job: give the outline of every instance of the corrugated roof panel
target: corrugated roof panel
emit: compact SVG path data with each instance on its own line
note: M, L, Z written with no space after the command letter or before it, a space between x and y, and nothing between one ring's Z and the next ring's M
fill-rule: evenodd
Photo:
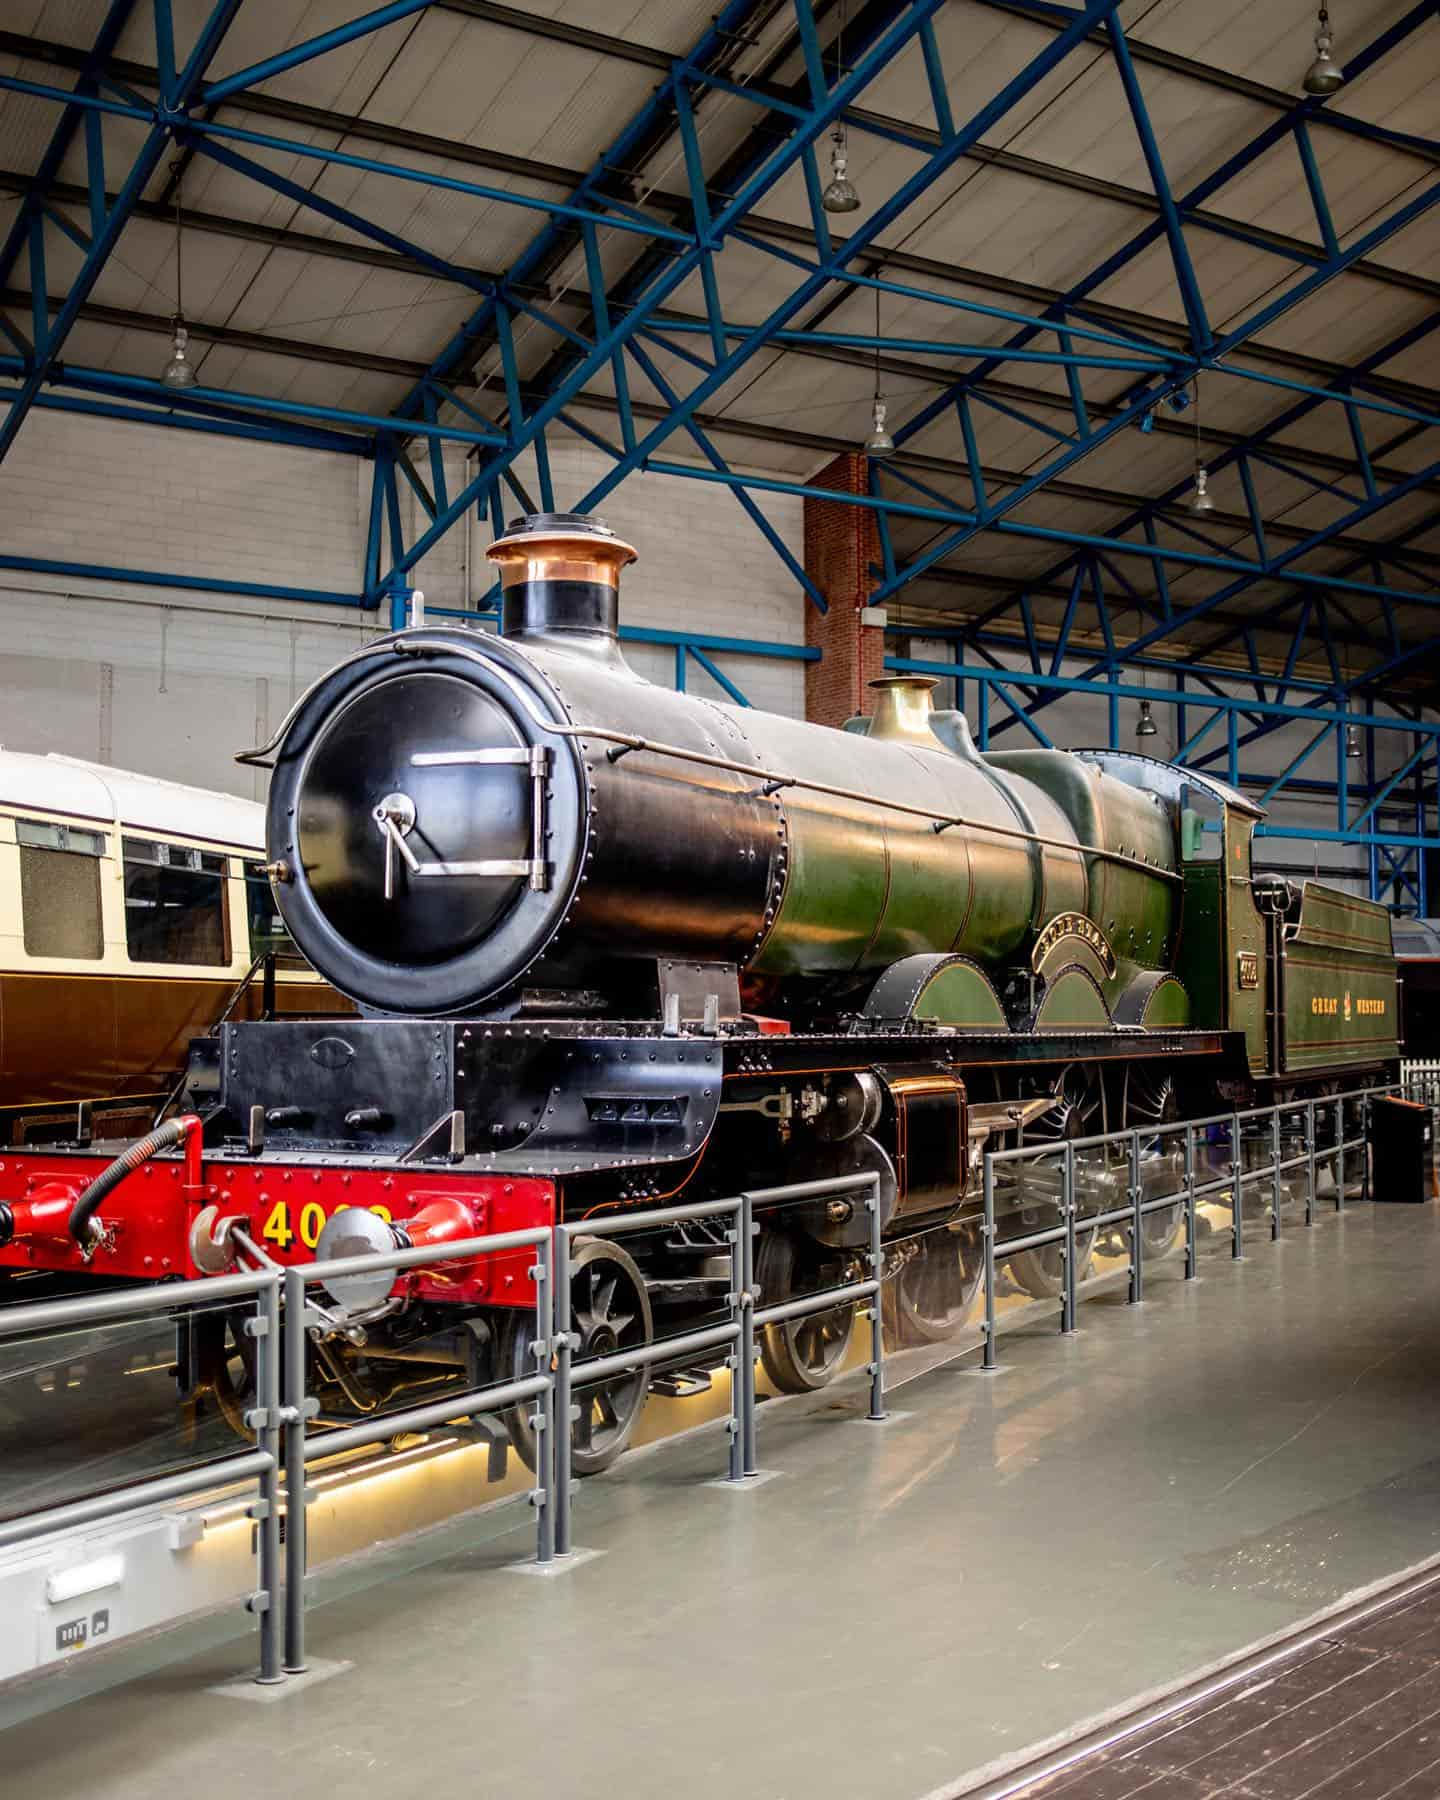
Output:
M1113 57L1104 54L1096 56L1082 74L1067 63L1071 78L1063 92L1021 132L996 134L1006 148L1046 162L1149 194L1154 193L1141 142ZM1181 195L1232 153L1237 144L1258 133L1269 121L1270 114L1248 99L1142 64L1135 69L1152 128L1159 143L1172 190Z
M485 26L433 8L422 16L364 103L364 116L583 169L594 161L655 86L655 72L577 48Z
M360 111L408 40L421 28L422 14L377 29L258 84L258 91L286 99L338 111ZM241 6L210 66L209 79L217 80L354 20L357 15L350 0L268 0L264 9Z
M1312 144L1334 227L1343 245L1383 220L1397 198L1426 177L1426 167L1418 160L1345 134L1312 132ZM1299 154L1292 137L1277 146L1226 185L1215 202L1219 210L1304 240L1319 248L1321 236ZM1388 260L1383 249L1377 260Z
M935 185L927 197L929 213L922 221L915 207L903 222L909 237L896 230L887 240L926 256L1054 288L1067 289L1131 237L1141 224L1130 207L1041 185L1009 171L963 165L960 176Z

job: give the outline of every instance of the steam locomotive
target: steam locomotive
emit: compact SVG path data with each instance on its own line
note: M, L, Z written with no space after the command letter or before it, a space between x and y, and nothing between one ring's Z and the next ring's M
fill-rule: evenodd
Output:
M115 1164L92 1143L8 1157L0 1171L0 1265L143 1281L244 1267L249 1243L281 1263L429 1243L829 1175L878 1174L887 1254L886 1319L902 1341L943 1337L963 1316L980 1270L978 1172L987 1145L1063 1140L1278 1098L1322 1094L1395 1064L1397 975L1387 911L1326 887L1252 875L1255 804L1208 776L1118 751L978 753L962 713L935 709L928 680L877 682L872 712L838 731L657 688L628 668L618 642L619 577L636 552L595 517L544 513L514 521L489 552L503 583L503 634L421 625L367 644L315 684L251 761L272 762L266 855L276 903L297 946L359 1016L227 1023L191 1048L183 1113ZM337 1287L314 1339L317 1379L334 1411L369 1410L439 1367L477 1380L528 1371L532 1285L524 1255ZM730 1267L719 1236L694 1227L577 1243L572 1297L580 1357L645 1341L723 1301ZM767 1300L841 1284L867 1241L865 1218L834 1199L785 1209L761 1222L756 1278ZM823 1387L842 1363L853 1322L843 1309L766 1327L762 1355L772 1383L789 1392ZM580 1394L575 1467L598 1470L626 1446L646 1391L636 1375ZM184 1379L234 1400L236 1346L227 1338L199 1344ZM1036 1296L1059 1291L1059 1253L1045 1246L1010 1258L1010 1278ZM1178 1209L1148 1214L1151 1254L1174 1242ZM999 1204L1028 1218L1042 1202L1013 1180ZM1090 1180L1100 1198L1124 1175L1100 1163ZM1156 1136L1157 1171L1174 1144Z

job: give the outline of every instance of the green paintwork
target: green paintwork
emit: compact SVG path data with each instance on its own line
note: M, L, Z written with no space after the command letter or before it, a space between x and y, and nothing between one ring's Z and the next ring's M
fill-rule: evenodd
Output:
M846 802L786 801L787 870L783 896L775 924L753 966L763 974L846 972L864 967L880 968L905 956L929 950L949 950L962 929L969 897L968 874L963 847L911 822L889 826L878 808L846 807Z
M1228 989L1226 1025L1244 1033L1248 1060L1252 1071L1259 1072L1267 1068L1269 1053L1266 1038L1267 1013L1266 948L1264 920L1255 905L1252 890L1251 851L1255 819L1228 805L1225 809L1225 941L1224 974ZM1239 977L1240 962L1243 955L1253 955L1261 977L1254 988L1241 988Z
M935 974L925 985L914 1001L912 1016L960 1028L995 1030L1008 1030L1008 1021L992 986L981 970L965 963L950 963Z
M1397 974L1393 956L1390 914L1381 906L1308 881L1304 886L1298 923L1287 927L1282 951L1284 994L1284 1061L1286 1072L1393 1059L1397 1054Z
M1050 797L1070 823L1080 841L1147 861L1162 871L1174 871L1177 866L1176 830L1170 810L1157 798L1063 752L1039 749L986 754L982 761L999 772L1024 778ZM1139 869L1101 858L1089 858L1086 911L1103 930L1117 957L1144 967L1165 967L1171 953L1176 911L1176 887ZM1045 909L1047 918L1060 908L1052 904Z
M1228 1020L1229 985L1225 963L1225 929L1224 804L1208 787L1194 783L1183 790L1181 829L1183 889L1175 969L1190 995L1192 1020L1197 1027L1224 1028Z
M1328 943L1337 948L1390 958L1394 954L1392 924L1390 911L1380 903L1358 897L1313 881L1303 884L1301 916L1295 940L1315 944Z
M1186 1028L1192 1024L1190 998L1182 982L1173 975L1150 971L1136 976L1113 1008L1116 1021L1149 1029Z
M1110 1013L1092 976L1083 968L1072 966L1059 972L1048 986L1035 1017L1034 1030L1038 1032L1069 1030L1109 1030L1112 1025Z
M1112 979L1099 954L1080 937L1068 934L1057 942L1044 958L1035 972L1048 980L1061 970L1072 965L1086 969L1103 991Z

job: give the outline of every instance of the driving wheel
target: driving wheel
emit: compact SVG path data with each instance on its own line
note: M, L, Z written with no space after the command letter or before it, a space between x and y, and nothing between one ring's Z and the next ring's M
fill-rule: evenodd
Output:
M895 1247L893 1271L887 1275L883 1291L883 1313L887 1337L896 1347L945 1342L961 1330L972 1310L983 1279L983 1254L979 1236L972 1231L954 1232L944 1227Z
M1152 1063L1131 1063L1125 1069L1122 1108L1124 1129L1140 1129L1169 1125L1179 1119L1178 1097L1173 1077ZM1183 1201L1171 1207L1157 1208L1142 1215L1141 1242L1145 1260L1150 1263L1172 1253L1183 1237L1185 1213ZM1167 1180L1173 1193L1175 1182L1167 1173L1168 1153L1178 1141L1178 1134L1140 1138L1139 1177L1142 1201L1164 1194Z
M764 1326L761 1336L761 1357L765 1372L777 1390L787 1393L808 1393L827 1386L841 1367L853 1333L855 1308L853 1302ZM762 1306L841 1285L848 1277L845 1259L790 1233L768 1227L762 1229L756 1253L755 1274Z
M1105 1089L1099 1068L1073 1063L1043 1086L1031 1085L1028 1098L1047 1093L1052 1104L1025 1128L1025 1144L1030 1147L1043 1141L1058 1147L1066 1141L1104 1134L1109 1128ZM1007 1259L1010 1276L1025 1292L1037 1298L1059 1297L1064 1290L1064 1244L1056 1242L1016 1253ZM1017 1165L1023 1201L1019 1215L1022 1230L1042 1230L1057 1223L1055 1205L1023 1206L1024 1163ZM1097 1233L1094 1228L1075 1231L1076 1284L1085 1278L1095 1253Z

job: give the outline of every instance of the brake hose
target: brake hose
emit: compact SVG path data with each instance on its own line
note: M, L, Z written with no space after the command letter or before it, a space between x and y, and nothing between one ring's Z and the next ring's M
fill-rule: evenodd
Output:
M184 1114L169 1120L129 1146L82 1190L69 1215L68 1226L71 1237L83 1248L87 1242L89 1226L100 1205L123 1179L159 1152L185 1140L191 1131L200 1128L198 1115Z

